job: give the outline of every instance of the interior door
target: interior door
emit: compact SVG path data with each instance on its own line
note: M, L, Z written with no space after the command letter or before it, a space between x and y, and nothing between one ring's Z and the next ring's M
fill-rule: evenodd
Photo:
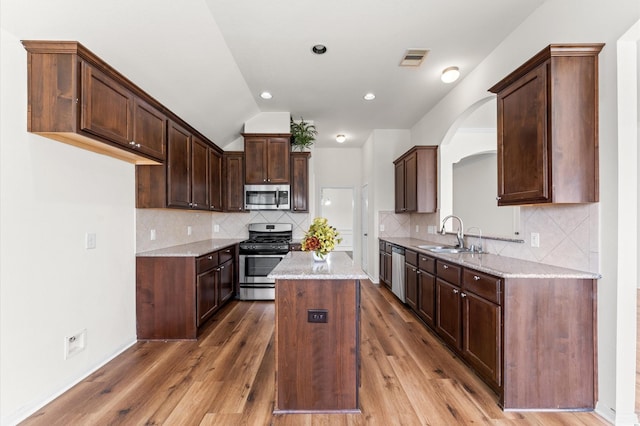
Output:
M368 185L363 185L361 191L361 268L364 272L368 274L368 255L369 251L368 242L368 206Z

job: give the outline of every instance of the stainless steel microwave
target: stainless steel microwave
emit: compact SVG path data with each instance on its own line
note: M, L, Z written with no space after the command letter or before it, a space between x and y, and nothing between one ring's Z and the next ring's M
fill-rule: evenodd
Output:
M245 185L244 190L244 202L246 210L290 210L290 201L291 197L290 190L290 185Z

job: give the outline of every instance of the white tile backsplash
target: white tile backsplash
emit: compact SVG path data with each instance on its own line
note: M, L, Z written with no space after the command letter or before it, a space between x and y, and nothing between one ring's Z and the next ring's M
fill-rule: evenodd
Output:
M224 213L167 209L136 209L136 253L214 238L248 238L248 224L261 222L278 223L291 223L293 227L293 239L301 239L308 228L310 223L309 214L278 211L255 211L240 213ZM153 228L156 232L156 240L151 240L150 235ZM192 226L192 235L187 235L187 226ZM214 232L214 225L218 225L218 232Z
M521 236L525 243L519 243L499 240L483 239L483 250L490 253L591 272L599 272L598 240L599 212L598 203L592 204L573 204L526 206L520 207ZM446 244L456 244L455 236L451 235L429 234L427 230L429 225L439 227L439 214L411 214L408 228L400 227L398 235L380 232L380 236L402 237L406 236ZM387 232L388 223L403 222L394 217L392 221L390 216L406 216L380 212L380 224L384 223ZM540 234L540 247L534 248L530 246L530 236L533 231ZM477 237L466 237L466 244L477 244ZM415 232L415 225L419 225L419 232Z

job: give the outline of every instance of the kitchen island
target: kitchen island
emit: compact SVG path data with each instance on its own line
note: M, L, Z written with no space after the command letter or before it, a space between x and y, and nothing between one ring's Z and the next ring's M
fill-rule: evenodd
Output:
M355 266L352 259L344 252L331 252L326 262L314 262L310 252L290 252L268 276L276 279L276 293L275 302L276 312L275 335L276 371L276 396L274 414L330 412L359 412L358 394L359 378L360 280L369 278L359 267Z

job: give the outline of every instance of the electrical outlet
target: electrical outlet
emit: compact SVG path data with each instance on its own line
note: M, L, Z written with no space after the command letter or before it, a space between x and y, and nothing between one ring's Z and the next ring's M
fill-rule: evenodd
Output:
M432 225L429 225L428 228L428 233L431 234L436 234L436 226Z
M150 240L156 240L156 231L155 229L151 229L150 232Z
M379 227L380 232L384 232L385 231L385 227L384 224L380 224Z
M214 233L218 233L220 230L220 228L218 224L214 224L214 228L213 226L214 230L213 228Z
M328 321L328 311L324 309L309 309L308 312L308 319L307 319L309 323L327 323Z
M65 337L64 346L64 359L66 360L80 352L84 350L86 346L86 328L78 333L70 336Z
M188 236L192 235L192 226L187 226L187 234Z
M85 248L88 249L95 249L97 244L96 239L96 234L94 233L86 233L85 238Z
M531 247L540 247L540 238L539 233L536 233L532 232L531 234L531 238L530 243Z
M419 225L416 225L415 228L415 232L418 233L419 233Z

